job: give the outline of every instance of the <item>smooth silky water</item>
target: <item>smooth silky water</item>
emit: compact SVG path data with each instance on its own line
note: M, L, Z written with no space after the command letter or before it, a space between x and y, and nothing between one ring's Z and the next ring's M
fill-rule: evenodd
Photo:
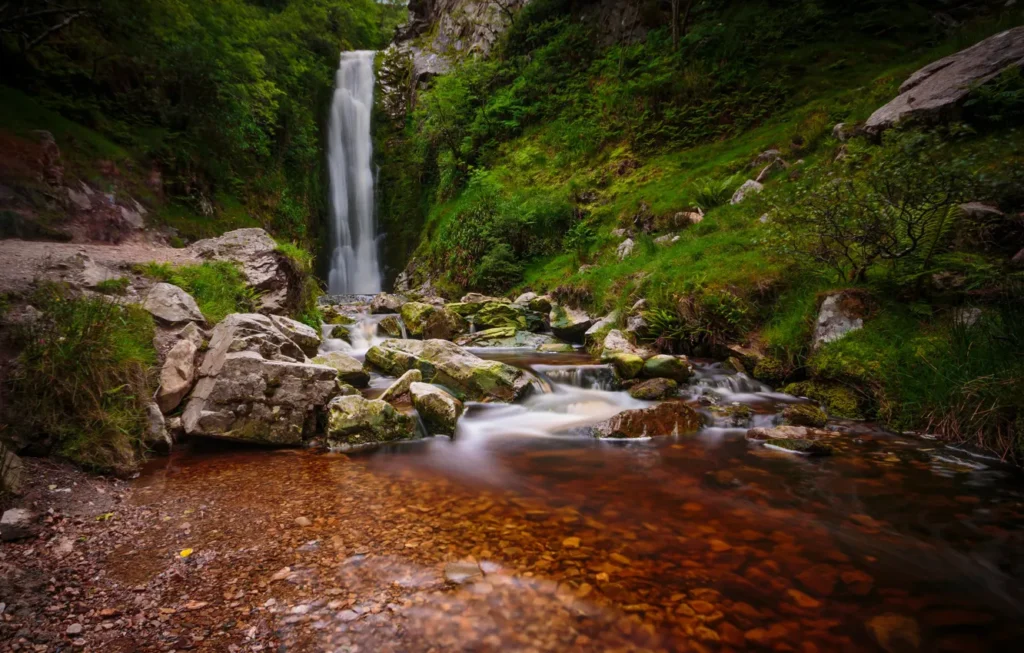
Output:
M635 441L601 441L586 435L586 427L625 409L648 406L616 390L609 369L585 355L476 350L479 354L520 366L536 377L534 395L517 405L470 404L454 438L432 438L347 456L306 451L188 449L155 466L139 481L138 501L155 507L201 505L207 520L189 518L197 539L241 557L257 602L273 597L277 607L262 608L286 644L301 650L545 650L741 650L749 648L808 651L903 650L942 651L1011 650L1024 634L1020 591L1024 572L1024 495L1018 473L925 440L887 434L867 424L843 423L836 456L812 459L771 451L745 440L745 429L710 425L697 434ZM754 424L770 425L784 402L799 401L710 363L701 365L683 397L708 415L709 396L721 405L737 402L752 406ZM456 560L479 563L486 574L457 587L445 581L444 568ZM301 580L266 585L266 577L286 564ZM315 618L295 619L288 606L312 604ZM309 515L315 526L302 531L291 525L298 515Z

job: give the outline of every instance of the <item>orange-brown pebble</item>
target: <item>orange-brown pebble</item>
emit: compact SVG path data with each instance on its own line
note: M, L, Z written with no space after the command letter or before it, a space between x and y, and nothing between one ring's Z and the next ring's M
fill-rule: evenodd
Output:
M812 609L820 607L821 602L806 594L796 589L790 589L787 593L790 597L799 607L807 609Z

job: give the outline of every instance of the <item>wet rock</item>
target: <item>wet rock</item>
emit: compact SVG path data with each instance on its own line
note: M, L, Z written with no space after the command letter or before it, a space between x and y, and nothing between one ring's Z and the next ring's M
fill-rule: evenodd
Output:
M397 411L391 404L381 400L370 400L356 395L337 397L328 404L327 440L331 445L343 448L362 445L411 439L416 436L414 419Z
M466 333L469 329L469 324L463 317L445 307L441 307L429 314L423 323L422 334L423 339L434 339L453 340L458 336ZM400 333L396 335L389 333L393 337L399 337Z
M583 311L554 304L549 314L549 322L551 329L555 336L564 341L575 343L582 343L586 332L594 324L594 319Z
M558 342L549 342L540 345L536 350L543 353L573 353L577 350L574 346L568 343Z
M760 427L747 430L746 439L751 440L786 439L802 439L825 435L834 435L830 432L799 426L787 426L765 427Z
M920 649L921 642L920 629L917 621L910 617L893 613L887 613L869 619L865 624L868 632L875 642L887 653L909 653Z
M643 358L635 354L624 352L617 352L603 358L607 361L611 363L617 375L620 379L626 380L636 378L641 372L644 366L644 362Z
M381 396L380 399L384 401L391 402L395 401L404 395L409 393L412 384L418 382L422 382L423 378L422 373L417 369L413 369L404 373L393 383L389 386Z
M372 298L370 305L370 310L371 314L391 314L398 313L405 302L404 298L400 296L381 292Z
M6 492L15 495L19 495L22 491L24 477L23 475L24 467L20 457L0 442L0 493Z
M200 378L188 402L183 418L186 433L271 444L299 444L315 425L315 415L337 391L337 371L331 367L306 363L302 350L274 325L268 317L257 314L231 314L213 329L208 352L199 372Z
M168 432L166 427L163 413L160 408L156 403L148 403L146 409L147 425L143 441L144 445L151 450L163 453L169 453L172 447L173 442Z
M516 304L528 306L530 302L538 297L538 294L533 292L527 292L518 296L518 297L512 302Z
M401 307L401 316L409 335L416 337L422 337L424 332L424 327L428 317L438 310L436 307L430 304L419 302L408 302Z
M196 379L196 356L198 349L194 338L185 337L178 340L176 344L169 350L162 366L159 379L159 386L155 396L156 403L163 413L169 413L175 409L192 388Z
M629 389L629 395L636 399L652 401L659 400L678 395L678 385L674 380L663 378L654 378L636 384Z
M781 392L799 397L805 397L823 405L829 415L843 418L860 419L864 417L864 412L861 405L862 400L856 391L842 384L813 380L788 384L782 388Z
M642 358L648 358L653 354L650 351L635 345L627 339L623 332L617 329L611 329L605 336L601 344L602 358L609 357L614 354L619 353L633 354Z
M551 297L543 295L535 298L526 303L529 309L543 315L549 314L553 304Z
M277 328L300 348L306 356L311 357L316 356L320 346L321 340L315 329L305 324L284 316L276 315L270 315L270 319Z
M823 345L840 339L849 333L863 327L863 318L866 313L866 307L861 293L847 291L830 294L821 304L812 341L812 348L816 349Z
M455 341L460 346L486 347L531 348L535 349L556 340L551 336L519 330L514 327L500 327L480 331L458 337Z
M656 355L645 361L642 370L643 376L650 378L668 378L680 383L687 381L693 375L693 368L685 356Z
M749 424L753 416L753 411L749 406L736 402L722 406L713 406L711 409L715 415L723 417L726 425L732 427L736 428L745 426Z
M276 313L287 313L298 301L302 289L293 280L294 275L287 257L277 251L277 242L262 228L246 228L228 232L218 237L198 241L189 246L189 251L198 258L209 260L233 261L238 263L250 287L259 292L258 306L260 311Z
M625 411L598 425L594 429L597 437L627 439L695 433L701 426L701 417L695 410L683 403L670 400L649 408Z
M36 520L36 515L32 512L26 509L20 508L12 508L5 511L0 518L0 541L7 542L30 538L35 536L37 531Z
M338 378L343 382L357 388L365 388L369 385L370 376L364 369L362 363L353 357L340 351L335 351L318 356L311 361L315 364L333 367L338 373Z
M900 87L898 96L872 114L865 124L867 130L876 133L889 128L905 119L933 120L952 117L974 88L987 82L1008 69L1021 67L1024 60L1024 27L1016 27L985 39L971 47L931 63L912 74Z
M487 361L473 355L453 343L441 340L431 340L421 341L392 339L373 347L367 352L366 361L389 375L397 376L411 369L417 369L422 373L424 381L440 384L455 391L460 398L473 401L490 400L510 402L526 394L529 388L529 379L521 370L497 361Z
M153 285L144 300L143 307L156 318L165 324L181 324L192 321L203 323L205 319L194 298L178 286L162 282Z
M810 439L778 438L769 438L762 443L766 446L775 449L802 455L815 456L825 456L834 454L834 448L830 445L826 443Z
M825 426L828 419L826 413L818 407L812 404L792 404L784 408L782 415L786 425L820 428Z
M413 405L423 420L429 432L433 434L454 435L457 421L463 411L463 404L440 387L430 384L419 382L413 382L409 389Z
M746 180L735 192L730 201L730 203L734 205L742 202L748 197L762 191L764 187L762 183L754 180Z
M830 565L824 564L817 564L799 573L796 577L800 584L813 594L822 597L827 597L832 595L839 580L839 574L837 570Z
M400 338L404 336L402 323L399 316L389 316L379 321L378 324L378 328L387 335L394 338Z

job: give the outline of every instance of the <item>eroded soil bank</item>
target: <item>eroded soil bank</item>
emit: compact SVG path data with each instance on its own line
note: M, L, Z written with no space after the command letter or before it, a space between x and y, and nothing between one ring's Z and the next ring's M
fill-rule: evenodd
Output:
M3 650L399 651L622 650L978 651L1010 649L1022 636L1020 597L1022 522L1020 482L1005 471L964 466L926 444L863 431L843 439L840 455L814 461L751 446L728 429L707 429L699 435L616 444L580 438L497 436L429 440L354 456L196 446L155 462L131 483L97 480L49 463L32 462L30 502L51 515L38 540L0 546Z

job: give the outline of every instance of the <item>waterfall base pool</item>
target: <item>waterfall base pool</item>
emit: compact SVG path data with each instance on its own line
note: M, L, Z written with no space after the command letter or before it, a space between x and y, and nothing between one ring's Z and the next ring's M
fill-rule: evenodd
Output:
M837 456L811 460L747 443L743 429L711 426L694 435L615 443L567 434L573 425L635 402L622 392L556 384L553 390L518 406L471 405L454 439L434 438L353 455L195 447L154 464L138 482L133 501L152 513L152 524L133 549L112 557L114 572L136 584L181 567L175 591L210 606L184 618L228 633L217 641L245 648L245 627L272 634L283 650L321 651L633 651L1010 651L1024 634L1020 588L1024 577L1024 489L1016 472L978 462L925 440L892 436L864 424L844 424ZM689 397L713 390L748 402L766 417L774 396L704 365ZM525 366L578 365L581 357L501 356ZM191 566L171 562L184 546L195 548ZM542 369L541 375L588 380L589 374Z

